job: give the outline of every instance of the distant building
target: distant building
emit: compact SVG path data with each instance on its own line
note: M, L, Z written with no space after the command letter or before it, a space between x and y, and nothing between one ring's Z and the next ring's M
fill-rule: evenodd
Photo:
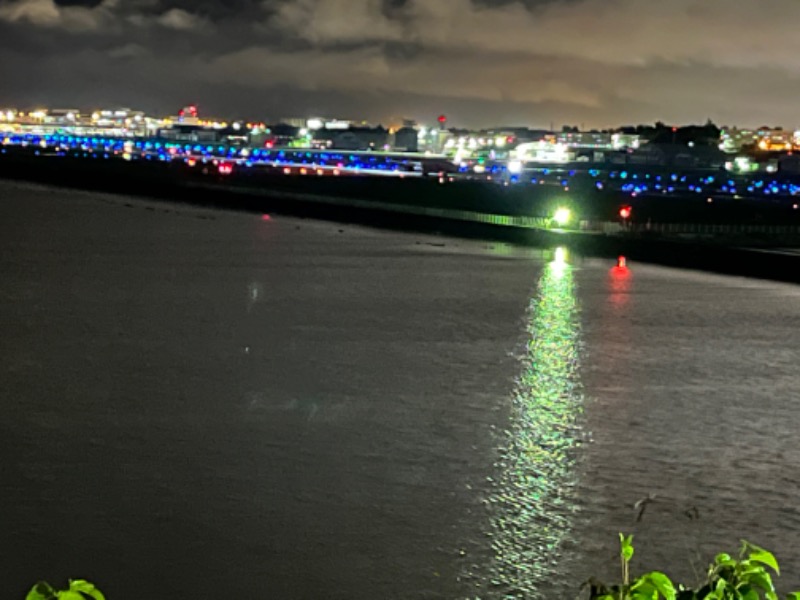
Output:
M179 123L169 127L158 130L157 137L168 141L185 142L197 142L214 143L226 140L225 134L220 130L192 124L183 124Z
M759 136L757 131L745 129L741 129L733 127L721 130L719 149L727 153L734 154L741 152L747 146L752 146L757 144Z
M634 164L678 168L689 168L722 169L729 159L725 153L716 148L704 146L693 147L688 145L676 144L649 143L635 150L630 150L627 155L627 164Z
M383 149L388 145L389 139L389 131L380 126L375 128L367 127L352 127L346 130L328 129L323 129L316 131L314 135L315 141L322 142L326 142L328 147L336 149L349 150L378 150Z
M400 150L411 152L418 152L419 148L419 134L417 130L411 127L404 127L395 132L394 137L394 148Z

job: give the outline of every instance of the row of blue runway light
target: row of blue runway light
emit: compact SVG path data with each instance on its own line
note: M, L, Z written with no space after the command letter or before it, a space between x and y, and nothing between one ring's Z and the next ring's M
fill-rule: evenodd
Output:
M183 161L190 167L201 165L209 166L221 175L231 175L236 168L271 167L286 175L298 176L313 175L356 175L406 177L435 176L443 183L461 179L492 181L506 185L542 185L557 186L567 192L579 184L584 191L587 186L634 197L649 195L682 195L693 194L736 198L749 197L793 198L800 194L800 185L790 178L764 177L759 174L733 175L725 171L699 171L669 172L662 169L652 171L639 167L608 169L526 164L520 173L509 173L507 165L500 163L488 165L485 174L477 176L469 172L469 167L443 169L443 158L414 155L287 148L254 148L216 144L180 143L154 139L136 139L26 134L0 134L1 152L5 152L7 146L32 148L36 154L110 159L172 161Z

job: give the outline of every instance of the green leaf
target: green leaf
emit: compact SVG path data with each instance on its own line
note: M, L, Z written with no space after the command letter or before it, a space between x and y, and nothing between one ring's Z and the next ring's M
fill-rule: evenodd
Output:
M59 591L57 596L58 600L86 600L79 592L70 590L62 590L64 591Z
M41 581L36 584L33 587L26 596L26 600L50 600L56 597L56 592L52 586L46 582Z
M732 558L729 554L723 553L719 553L715 558L715 563L718 565L722 565L727 564L731 562Z
M106 600L104 595L97 589L95 585L85 580L70 580L70 591L80 592L88 596L94 600Z
M637 580L631 587L632 596L636 599L649 599L647 600L657 599L657 588L645 576Z
M725 579L721 578L717 582L715 588L715 592L720 598L724 597L724 592L728 587L728 583Z
M770 574L762 570L759 572L755 572L745 573L743 579L752 584L759 587L766 592L770 592L774 593L775 589Z
M661 595L667 600L675 600L676 593L675 588L672 582L665 574L658 572L652 572L645 576L653 583L653 584Z
M786 600L800 600L800 592L793 592L788 594L787 595Z
M753 589L747 586L745 586L740 592L742 600L760 600L759 594Z
M778 563L773 554L768 551L755 547L751 546L752 550L749 555L749 560L761 563L770 567L778 574L780 574Z
M633 535L625 537L621 532L619 535L620 540L621 554L624 560L629 562L632 558L634 554L634 549L632 543Z

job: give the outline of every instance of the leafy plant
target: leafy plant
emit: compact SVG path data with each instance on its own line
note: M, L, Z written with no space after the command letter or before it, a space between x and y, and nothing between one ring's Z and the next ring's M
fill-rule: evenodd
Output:
M634 554L633 537L620 534L620 555L622 571L622 585L608 586L594 581L590 582L590 599L596 600L779 600L769 569L779 576L779 566L773 554L766 550L743 540L738 559L723 553L716 556L714 562L709 568L706 582L697 590L674 584L665 574L657 571L648 573L631 580L630 573L630 562ZM787 600L800 600L800 591L787 595Z
M43 581L38 582L27 594L26 600L105 600L105 596L96 587L96 586L85 580L69 580L69 589L63 590L57 590L48 583Z

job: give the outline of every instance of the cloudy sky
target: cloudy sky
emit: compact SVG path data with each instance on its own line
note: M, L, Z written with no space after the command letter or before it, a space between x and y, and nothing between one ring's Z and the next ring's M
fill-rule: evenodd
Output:
M312 114L395 123L402 116L429 123L445 112L454 126L573 124L600 127L660 120L670 123L704 122L709 117L719 124L800 126L800 2L796 0L0 0L0 106L53 105L86 108L115 104L170 114L186 103L196 102L206 114L271 119Z

